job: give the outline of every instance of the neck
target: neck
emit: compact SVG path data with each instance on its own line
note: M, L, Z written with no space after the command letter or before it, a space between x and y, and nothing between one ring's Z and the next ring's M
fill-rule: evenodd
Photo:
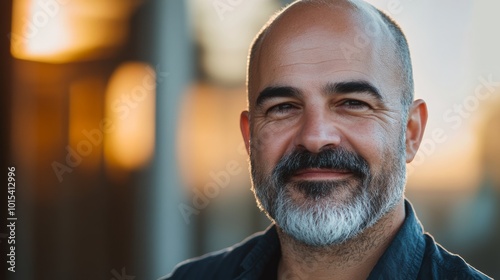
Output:
M291 237L286 234L278 227L278 233L281 245L282 256L279 263L278 272L278 279L336 279L366 279L379 259L385 251L403 223L405 218L404 201L402 200L396 207L379 220L376 224L344 243L325 247L315 247L304 244Z

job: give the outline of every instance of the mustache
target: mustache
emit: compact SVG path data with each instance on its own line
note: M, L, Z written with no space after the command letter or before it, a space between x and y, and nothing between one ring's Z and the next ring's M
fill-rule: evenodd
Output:
M349 172L362 179L367 178L370 174L370 170L368 162L363 157L356 153L348 150L342 147L337 147L335 148L323 150L318 153L312 153L306 150L295 150L282 158L273 170L273 177L279 181L286 182L295 174L300 170L313 168L320 169L330 169L343 170Z

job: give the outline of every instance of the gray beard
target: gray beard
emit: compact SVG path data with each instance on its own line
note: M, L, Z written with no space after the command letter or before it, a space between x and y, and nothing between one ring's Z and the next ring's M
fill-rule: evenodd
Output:
M386 166L379 174L369 174L364 178L352 178L341 181L283 182L281 184L275 173L268 178L263 178L255 168L254 160L251 155L251 162L253 186L252 188L259 206L266 214L285 234L306 245L318 247L341 244L353 238L379 221L383 216L394 208L403 196L406 176L406 167L401 146L397 152L390 157ZM298 203L292 195L292 191L299 194L303 195L303 202ZM343 199L338 199L340 192L349 194Z

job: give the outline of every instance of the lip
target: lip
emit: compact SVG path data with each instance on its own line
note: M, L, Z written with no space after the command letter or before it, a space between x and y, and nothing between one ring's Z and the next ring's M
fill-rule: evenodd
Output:
M304 169L300 170L293 175L291 179L300 180L335 180L344 179L352 175L352 172L346 170L324 169L318 169L314 168L312 169Z

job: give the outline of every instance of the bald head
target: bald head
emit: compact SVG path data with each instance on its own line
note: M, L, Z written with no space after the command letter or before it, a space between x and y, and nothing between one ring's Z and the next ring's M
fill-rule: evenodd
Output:
M251 109L258 93L265 86L269 86L261 74L264 69L268 71L268 62L272 60L279 60L279 55L302 55L303 63L319 63L313 58L309 59L304 49L313 49L330 52L330 59L347 62L346 70L355 71L381 70L384 75L381 80L386 81L386 90L397 92L400 96L405 119L413 99L413 80L410 56L407 42L404 35L399 27L395 22L382 12L364 1L332 0L303 0L294 2L269 20L256 37L251 47L249 57L247 83L249 108ZM285 62L277 61L278 65Z

